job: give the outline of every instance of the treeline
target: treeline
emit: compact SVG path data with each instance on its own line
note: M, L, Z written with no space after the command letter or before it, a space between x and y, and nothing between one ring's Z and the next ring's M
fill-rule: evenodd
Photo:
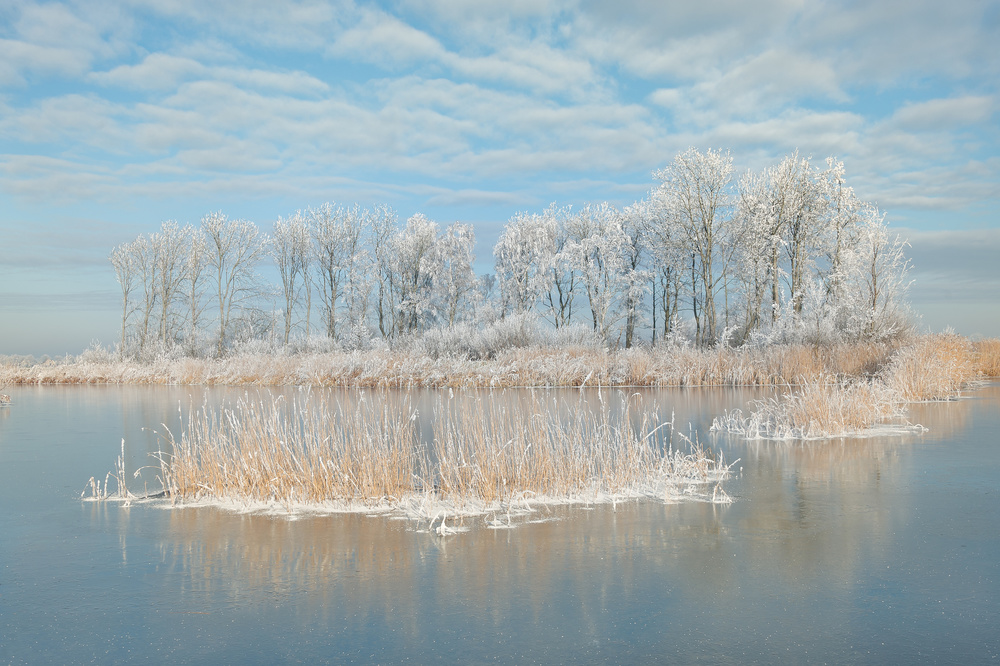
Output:
M358 349L379 340L409 339L432 329L482 327L512 316L540 316L556 329L585 326L608 345L631 347L641 340L688 339L702 346L760 341L886 339L907 326L905 242L891 236L877 207L859 200L845 183L843 165L830 159L822 169L795 154L762 172L735 177L729 153L690 149L654 175L658 183L643 200L621 209L606 203L576 209L551 207L540 213L519 213L508 221L494 250L495 275L477 276L473 270L475 238L472 226L456 222L444 228L418 213L401 226L390 207L340 207L328 204L278 219L267 234L251 222L210 213L196 226L165 222L157 232L116 247L110 256L122 291L121 351L129 357L177 351L193 355L220 355L248 341L264 341L271 346L332 345ZM265 281L260 269L269 262L277 280Z
M558 328L581 316L606 339L630 346L640 326L651 325L653 338L682 334L702 345L743 342L749 339L883 339L899 333L907 324L905 242L889 234L883 216L875 206L859 200L845 182L843 164L830 159L822 169L795 154L760 173L749 172L736 179L729 152L690 150L653 175L658 182L647 198L623 209L603 204L577 210L552 207L539 214L519 214L509 221L494 251L503 312L539 310Z
M192 355L222 355L233 346L260 339L277 346L306 342L318 332L325 340L349 347L365 346L374 337L392 339L468 319L480 319L483 303L488 308L492 277L478 278L473 271L475 237L471 225L455 223L441 231L438 224L417 213L401 229L391 208L337 207L329 204L277 220L268 235L252 222L214 213L203 218L199 227L165 222L159 231L116 247L110 256L122 293L121 340L125 355L148 355L178 348ZM277 285L263 281L259 268L269 259L277 273Z

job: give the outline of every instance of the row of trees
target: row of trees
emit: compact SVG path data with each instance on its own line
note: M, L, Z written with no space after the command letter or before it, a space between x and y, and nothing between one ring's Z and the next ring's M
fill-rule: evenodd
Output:
M603 204L576 210L552 207L539 214L519 214L509 221L494 251L503 313L538 310L556 327L568 324L583 305L594 329L610 341L633 345L638 327L651 326L651 337L677 335L679 327L690 326L690 336L702 346L751 338L880 339L896 334L907 324L905 242L890 235L881 212L873 205L859 200L845 182L843 164L829 158L821 169L795 154L762 171L735 176L729 152L691 150L678 155L668 166L653 173L658 183L645 199L622 209Z
M514 314L535 313L556 328L584 324L610 344L632 347L646 330L651 340L683 336L703 345L751 339L824 338L878 339L897 334L905 322L906 262L903 242L890 236L878 208L859 200L845 182L843 165L830 159L822 169L795 154L762 171L735 176L729 153L690 149L653 175L658 182L645 199L622 209L605 203L575 210L553 206L539 213L520 213L509 219L494 250L495 274L477 277L473 270L475 238L471 225L455 223L445 228L417 213L401 227L390 207L338 207L328 204L277 220L268 234L251 222L210 213L198 227L167 222L157 232L116 247L110 257L122 291L121 348L131 355L180 347L190 354L224 354L233 344L256 338L285 346L316 333L347 347L363 346L374 338L394 339L461 322L485 323ZM278 278L270 282L261 278L264 265Z
M191 354L223 354L234 344L257 338L284 345L312 334L318 327L327 339L348 346L364 345L375 332L385 338L393 338L475 317L486 298L472 298L477 292L490 290L491 278L477 278L473 270L475 238L471 225L456 223L444 229L422 215L413 216L399 229L394 211L381 205L372 209L326 205L277 220L270 234L263 233L254 223L215 213L206 216L198 227L165 222L159 231L114 248L110 258L122 293L121 337L123 350L130 355L144 355L178 347ZM269 259L277 276L277 285L263 281L260 268Z

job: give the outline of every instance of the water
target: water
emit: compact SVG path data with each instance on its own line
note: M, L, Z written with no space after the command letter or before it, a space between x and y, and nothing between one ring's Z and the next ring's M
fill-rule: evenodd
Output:
M1000 385L994 384L958 402L913 406L910 418L931 430L917 435L798 444L753 444L704 434L712 414L745 404L749 391L666 391L647 393L681 424L691 423L708 443L724 450L743 472L725 486L737 501L729 506L645 502L593 507L562 507L536 513L539 522L504 531L482 528L442 539L410 522L358 515L287 518L237 514L206 508L180 510L79 501L87 479L111 469L125 437L129 468L148 464L146 452L158 448L156 435L141 429L177 422L178 403L220 402L244 391L182 388L52 387L13 389L14 404L0 411L0 663L34 663L355 661L368 662L680 662L979 663L1000 659L1000 446Z

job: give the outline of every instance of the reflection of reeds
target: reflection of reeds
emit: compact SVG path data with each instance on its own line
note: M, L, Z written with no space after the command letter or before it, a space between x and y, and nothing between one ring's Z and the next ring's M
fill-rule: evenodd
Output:
M433 439L429 444L419 441L415 410L392 408L382 401L360 401L351 412L312 400L257 402L243 399L230 408L200 410L190 416L187 427L178 439L168 433L169 450L160 454L163 488L172 501L228 501L252 507L261 505L342 510L380 508L428 517L439 511L482 512L526 502L601 501L630 497L697 498L713 501L729 501L722 489L707 487L728 476L728 466L694 443L686 453L674 449L665 435L670 424L655 425L646 415L621 414L590 410L581 405L551 404L543 396L532 396L527 410L509 414L499 401L458 401L442 395L436 401Z

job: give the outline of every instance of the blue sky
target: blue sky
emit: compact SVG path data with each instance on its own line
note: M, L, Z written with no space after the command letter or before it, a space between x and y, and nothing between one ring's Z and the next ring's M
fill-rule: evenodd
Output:
M644 196L652 184L651 173L687 147L731 149L738 169L761 168L796 150L820 163L832 154L845 162L850 186L886 211L889 224L911 240L915 281L910 296L926 327L937 331L950 324L963 334L1000 335L1000 97L1000 3L926 0L872 3L714 0L698 2L406 0L390 3L177 0L48 2L0 2L0 353L77 353L95 340L114 343L118 324L118 290L107 257L111 248L170 219L195 223L210 210L250 219L267 229L276 217L328 201L391 204L403 219L418 211L444 224L459 220L475 224L483 271L503 222L520 210L607 200L624 205Z

